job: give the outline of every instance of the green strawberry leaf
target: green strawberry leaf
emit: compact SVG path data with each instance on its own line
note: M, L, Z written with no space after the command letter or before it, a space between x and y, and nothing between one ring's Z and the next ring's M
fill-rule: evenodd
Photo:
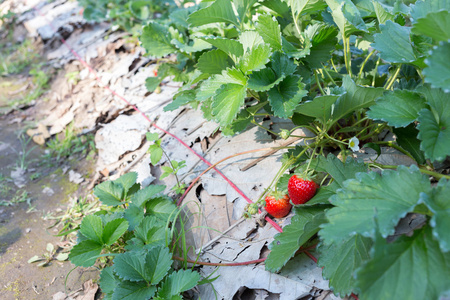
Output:
M427 14L426 17L418 19L411 30L415 34L428 36L432 38L437 41L446 41L450 39L450 33L448 29L450 26L450 15L449 11L441 11Z
M106 294L112 293L117 286L119 282L113 272L113 266L109 266L104 268L101 272L99 281L102 292Z
M105 181L105 182L98 184L94 189L94 195L97 196L102 203L109 206L115 206L122 205L122 197L124 192L124 188L119 184L114 183L116 182L110 181Z
M443 161L450 153L450 103L448 94L439 89L432 89L427 86L423 86L417 91L424 94L431 109L424 109L419 112L418 124L419 133L418 137L421 142L420 149L425 152L425 157L433 161Z
M216 121L222 126L226 126L232 123L238 113L243 105L245 100L246 94L246 86L244 86L239 84L229 83L221 86L216 92L216 94L213 99L212 108L212 112Z
M449 9L450 11L450 3L446 0L429 0L425 1L418 1L411 5L412 10L411 11L411 15L415 22L420 19L422 18L426 18L429 13L438 12L444 10L448 11Z
M69 255L69 259L75 266L89 267L94 265L96 260L100 254L103 248L102 244L100 244L91 240L82 241L73 247Z
M147 202L145 206L147 215L154 216L163 221L166 222L169 218L174 217L174 213L177 209L176 205L173 202L170 198L166 197L156 197Z
M339 97L334 95L328 95L326 96L322 96L316 97L311 101L306 102L297 107L296 112L305 115L309 116L314 117L319 120L322 124L326 124L329 119L330 119L333 106L336 101Z
M373 35L375 42L371 45L374 49L378 50L380 57L388 62L395 63L407 63L416 61L417 57L415 56L411 42L410 33L411 29L400 25L389 20L384 24L380 24L381 33Z
M338 32L334 27L329 26L325 26L321 24L316 24L308 27L306 31L306 35L311 41L310 53L306 56L305 61L309 62L309 67L318 69L322 68L322 62L330 60L331 54L335 49L337 41L336 37Z
M263 39L265 43L269 44L272 48L273 51L279 50L281 52L282 48L281 30L277 20L271 15L259 15L257 24L255 25L256 29Z
M387 299L437 299L440 293L448 289L450 285L450 253L441 253L438 242L434 240L429 227L425 226L423 229L417 230L412 237L403 236L394 242L389 243L382 237L377 234L371 255L371 259L366 262L356 273L357 282L356 283L360 290L360 295L366 299L370 300Z
M264 44L264 41L261 36L257 31L243 31L239 36L239 41L242 45L245 53L249 52L258 46Z
M282 0L263 0L262 2L258 2L262 5L270 9L271 11L272 9L271 14L275 16L283 16L287 18L290 15L289 8L287 5L287 3Z
M311 163L311 167L318 171L325 172L329 174L333 178L333 182L329 185L320 187L314 197L302 206L308 206L320 204L330 204L329 198L334 195L338 189L342 188L345 180L355 178L356 174L360 172L367 172L367 165L363 162L358 161L348 156L345 164L335 156L331 154L329 154L326 159L320 155L317 161Z
M296 107L297 107L303 97L307 95L307 91L303 90L304 86L300 79L300 76L296 75L288 75L282 82L268 91L268 98L270 105L273 110L275 116L286 119L292 116Z
M359 234L367 237L371 237L374 231L374 225L372 219L376 215L379 220L381 234L386 237L394 233L395 227L400 219L413 210L419 201L421 192L427 192L431 189L429 179L420 172L416 166L414 164L409 168L400 165L396 171L388 170L384 170L381 175L375 172L365 173L358 173L355 179L351 179L344 182L343 189L338 190L336 194L331 199L331 203L337 206L327 211L327 216L329 223L324 224L320 234L325 244L329 245L336 242L343 240L350 235Z
M198 60L197 68L203 73L214 74L220 74L224 70L232 66L232 62L226 53L221 50L217 49L215 50L208 51L202 54Z
M116 242L127 230L129 225L128 221L122 218L118 219L116 219L111 221L107 223L106 224L103 230L102 241L103 239L104 244L108 245L109 246Z
M242 44L238 41L221 37L202 37L202 39L211 44L228 55L236 62L238 58L242 56L244 53L244 49Z
M240 60L238 66L244 74L248 74L252 71L258 71L264 68L269 61L269 59L272 53L269 44L260 44L251 50L245 53Z
M183 292L191 289L196 286L200 279L200 273L190 270L180 270L173 273L166 277L162 283L161 287L158 291L158 296L162 299L171 299L172 296L176 296Z
M381 120L387 122L390 126L399 127L405 127L416 120L421 109L426 108L425 99L418 93L406 90L396 90L392 92L385 92L383 96L377 99L375 105L371 106L367 114L372 120Z
M180 52L183 52L188 54L202 51L208 49L212 48L211 44L201 39L195 38L187 44L175 39L172 39L171 42Z
M250 11L253 6L257 1L258 0L233 0L233 3L236 9L240 22L240 23L244 23L244 22L247 18L247 16L251 13Z
M158 194L164 191L166 187L165 185L156 185L152 184L135 193L130 199L133 204L137 206L142 208L148 201Z
M377 18L379 24L384 24L389 20L393 22L395 21L395 16L386 10L384 6L380 3L375 1L372 1L373 4Z
M311 13L325 9L327 6L324 0L284 0L296 15L299 15Z
M193 13L188 17L187 21L191 27L195 27L212 23L218 23L220 22L231 23L238 27L239 27L239 23L232 6L231 1L227 0L217 0L209 6L205 8L199 10Z
M135 236L142 241L145 245L164 245L166 237L165 227L166 223L162 221L153 216L146 216L139 225L135 228Z
M184 90L179 92L173 96L173 101L164 107L163 111L172 111L179 108L180 107L189 103L194 103L196 100L196 91L194 90ZM159 158L158 162L161 158ZM153 161L152 159L152 163L153 165ZM162 150L161 153L162 155Z
M369 259L369 252L373 243L371 239L357 234L346 239L342 242L332 244L328 246L321 244L319 245L318 250L320 254L318 262L318 266L323 267L323 277L329 280L329 284L334 293L344 297L354 292L355 283L354 272L361 266L363 262Z
M144 210L138 206L134 205L136 204L131 203L124 213L124 217L128 222L129 226L128 229L129 231L133 231L137 225L139 225L142 220L143 220L144 216Z
M421 195L422 200L433 213L430 224L433 228L433 234L436 238L439 243L440 247L443 252L450 252L450 236L448 233L448 228L450 228L450 201L448 201L448 196L450 193L450 181L445 179L441 179L436 187L432 189L431 193L427 194L423 193Z
M423 69L423 73L425 76L425 82L430 83L433 87L445 89L443 90L448 93L450 90L450 61L448 58L448 53L450 53L450 42L446 42L441 42L438 47L434 47L429 56L425 61L428 67Z
M334 21L338 27L342 35L346 38L353 34L357 33L366 32L367 28L365 23L361 17L360 13L358 9L351 0L325 0L332 12L332 16Z
M173 262L172 259L172 255L167 247L161 246L156 246L158 247L153 247L149 249L145 257L145 276L152 285L156 285L166 276L168 271L171 267Z
M318 156L318 164L316 168L318 170L327 172L334 180L332 184L328 187L332 187L332 190L336 191L340 188L344 187L344 183L346 180L355 178L356 174L360 172L367 172L368 168L364 162L355 160L351 157L347 157L345 164L335 156L331 154L329 154L326 159L322 156ZM314 161L310 166L315 167Z
M285 77L284 73L281 77L277 77L277 76L274 71L270 68L266 68L259 71L253 72L249 77L248 84L248 88L258 92L268 91L269 90L278 84L285 78Z
M323 207L315 207L305 208L294 208L295 215L291 218L291 223L283 228L283 232L275 235L274 240L269 247L271 250L265 262L265 269L274 272L278 272L294 255L300 247L319 231L319 226L325 222L326 220Z
M404 128L394 128L393 131L396 136L396 141L398 145L410 153L414 158L418 164L422 164L426 163L424 153L420 149L420 141L417 137L419 132L414 125L415 124L411 124Z
M252 119L252 115L247 111L249 110L241 110L238 114L234 121L229 125L225 127L221 128L222 134L226 136L231 136L235 134L243 132L251 123Z
M150 286L145 282L142 281L138 282L125 281L121 281L115 289L112 298L114 300L124 300L147 299L151 299L155 294L156 290L156 286Z
M142 30L142 34L140 40L143 46L149 54L158 57L163 57L175 52L176 48L172 45L171 40L171 36L169 33L168 28L158 23L150 21L148 25L144 26Z
M114 181L115 184L118 184L122 186L126 195L128 192L131 188L136 182L137 178L137 173L135 172L130 172L128 173L123 175Z
M209 99L217 94L218 90L221 86L225 84L230 83L241 85L246 85L247 81L246 76L239 70L234 68L230 68L223 71L222 70L222 74L212 76L201 84L199 91L197 93L197 100L204 101Z
M359 109L368 107L375 104L375 100L383 94L384 90L383 88L374 88L364 87L356 85L352 79L348 76L343 76L343 85L346 89L346 93L340 96L335 103L335 107L332 114L332 118L334 123L355 111Z
M121 279L131 281L141 281L145 280L150 281L149 277L146 277L145 252L141 251L129 251L124 253L118 254L114 259L114 271Z
M288 56L283 53L279 51L275 51L277 52L274 52L271 58L271 63L270 65L272 69L278 77L282 77L290 75L293 75L296 70L297 66L295 65L294 60L290 59Z
M104 242L103 237L102 239L103 233L103 227L102 220L99 216L93 215L88 215L83 218L83 219L80 226L80 233L87 238L99 244L103 244Z

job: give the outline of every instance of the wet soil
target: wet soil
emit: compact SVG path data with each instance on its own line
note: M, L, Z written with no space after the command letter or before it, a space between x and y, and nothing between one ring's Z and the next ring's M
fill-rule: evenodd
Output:
M69 293L80 288L83 283L91 278L97 278L98 273L95 269L89 270L76 269L68 277L65 285L66 276L74 267L70 262L53 260L48 266L38 268L37 263L31 264L27 262L34 255L42 256L46 251L47 244L51 242L55 246L63 240L56 236L60 228L49 228L56 222L52 218L66 211L70 197L79 197L86 189L86 185L79 185L69 182L67 173L63 174L62 170L68 167L82 174L89 174L89 162L76 165L44 158L44 148L37 146L31 141L26 146L27 151L35 147L24 158L21 154L22 147L29 137L25 135L21 140L17 135L26 128L19 112L5 116L0 116L0 270L0 299L51 299L54 294L66 289ZM22 164L25 168L25 173L21 177L25 182L22 188L17 187L10 173ZM21 197L25 191L27 196ZM59 247L60 252L65 250Z

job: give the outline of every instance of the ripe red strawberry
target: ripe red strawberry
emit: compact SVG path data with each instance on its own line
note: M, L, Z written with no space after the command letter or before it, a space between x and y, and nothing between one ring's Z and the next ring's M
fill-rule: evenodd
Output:
M281 218L286 216L290 212L292 205L289 200L290 200L288 195L286 194L284 195L279 192L273 192L266 196L265 201L265 208L267 212L271 215L276 218Z
M153 71L154 76L157 77L158 75L158 71L159 70L155 69Z
M310 200L315 194L318 186L315 182L307 178L305 179L298 177L297 175L293 175L288 182L288 190L289 196L292 202L296 205L303 204Z

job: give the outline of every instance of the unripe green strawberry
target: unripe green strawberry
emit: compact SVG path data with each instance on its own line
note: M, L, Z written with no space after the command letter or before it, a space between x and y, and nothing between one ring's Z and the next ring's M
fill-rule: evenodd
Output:
M308 178L304 179L294 174L288 181L288 190L289 196L292 202L296 205L303 204L310 200L315 194L318 186L314 181Z
M289 213L291 209L292 205L289 200L289 196L285 194L284 195L278 192L273 192L266 196L265 201L265 208L267 212L271 215L276 218L280 218L284 217L289 214Z

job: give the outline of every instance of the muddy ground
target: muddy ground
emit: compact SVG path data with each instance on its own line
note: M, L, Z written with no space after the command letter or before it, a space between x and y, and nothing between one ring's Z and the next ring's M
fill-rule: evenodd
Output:
M26 144L29 137L25 135L19 138L26 128L26 124L23 113L18 112L0 117L0 234L0 287L1 299L51 299L53 295L66 289L70 293L81 288L81 284L97 276L97 270L87 270L77 269L68 276L65 284L66 277L73 266L70 262L53 260L48 265L41 267L37 266L39 262L31 263L26 262L32 257L37 255L42 257L46 252L47 244L51 243L58 252L67 252L68 244L64 242L64 238L57 237L60 226L49 228L58 220L54 218L64 214L69 204L85 194L85 186L70 182L68 169L75 170L86 177L93 171L88 168L91 164L84 162L77 165L73 163L63 161L55 163L54 159L45 156L44 147L40 147L32 142ZM22 175L17 177L13 174L21 164L25 168ZM23 148L30 152L25 156L21 153Z

